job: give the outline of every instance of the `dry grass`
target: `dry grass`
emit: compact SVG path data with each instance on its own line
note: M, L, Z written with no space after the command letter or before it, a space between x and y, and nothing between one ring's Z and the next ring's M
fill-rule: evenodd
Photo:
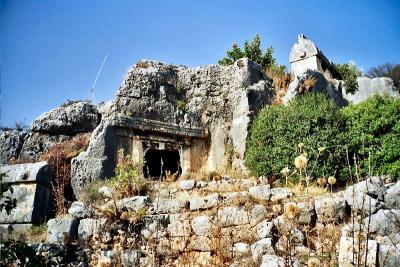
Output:
M307 193L303 185L299 184L300 183L293 184L289 183L289 187L296 197L297 196L319 196L326 195L329 193L327 188L326 187L322 187L312 184L311 183L308 187Z

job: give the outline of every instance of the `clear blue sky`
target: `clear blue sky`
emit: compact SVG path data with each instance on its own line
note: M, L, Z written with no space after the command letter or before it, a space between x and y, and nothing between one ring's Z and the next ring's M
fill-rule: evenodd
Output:
M163 62L195 66L215 63L234 42L242 43L246 39L251 39L256 33L260 33L264 47L271 45L275 48L275 53L278 63L288 65L289 52L299 33L303 33L316 43L329 59L335 62L346 62L353 60L365 69L385 62L400 63L400 0L353 1L343 0L288 1L284 0L268 1L234 1L230 0L184 1L173 0L169 1L81 0L0 0L1 18L1 124L12 126L17 119L30 124L35 117L48 110L56 107L67 99L89 99L89 91L105 54L109 55L96 87L96 101L106 101L113 98L128 67L143 58L159 60Z

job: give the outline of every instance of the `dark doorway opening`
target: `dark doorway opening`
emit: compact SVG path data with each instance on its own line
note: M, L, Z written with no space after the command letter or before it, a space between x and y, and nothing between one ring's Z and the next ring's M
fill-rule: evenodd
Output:
M159 178L160 176L165 177L167 172L171 174L178 173L178 177L181 173L180 160L179 150L167 150L149 149L146 153L144 157L145 162L143 171L145 178Z

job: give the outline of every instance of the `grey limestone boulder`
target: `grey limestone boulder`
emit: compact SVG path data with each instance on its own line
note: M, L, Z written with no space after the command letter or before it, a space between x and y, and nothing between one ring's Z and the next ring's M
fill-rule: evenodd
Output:
M209 216L201 215L203 216L196 217L192 219L191 224L193 231L196 234L194 235L203 236L208 236L210 237L214 235L214 231L216 228L214 224L212 222L210 217Z
M395 209L400 210L400 181L398 181L398 182L386 190L386 194L384 196L384 202L385 208L390 209Z
M151 201L150 197L146 196L133 196L135 197L125 198L120 201L119 206L121 209L125 209L129 211L137 211L140 209L144 209L150 206L151 205Z
M197 197L189 199L190 209L191 210L199 210L208 209L217 206L219 202L219 195L217 194L212 194L207 196L201 197Z
M10 159L15 158L13 159L18 159L20 151L21 151L24 140L26 133L22 132L23 131L11 130L0 130L0 164L6 164L8 163Z
M64 135L50 135L41 133L31 132L26 135L22 148L19 155L19 160L35 160L37 159L52 146L58 143L72 139L71 137Z
M270 185L260 185L258 186L250 187L249 190L249 194L253 197L257 199L265 200L269 200L271 196L271 192Z
M65 218L60 218L50 219L47 223L48 228L47 231L47 241L50 243L62 243L65 239L66 238L76 239L77 237L79 220L75 218L69 217L63 217Z
M236 206L231 206L233 207L224 207L219 209L217 214L218 222L222 228L223 227L235 226L239 225L248 224L250 220L248 212L244 209Z
M17 206L7 215L4 209L1 213L0 223L34 223L36 224L44 222L52 214L52 199L51 182L53 178L53 172L50 166L47 162L39 162L35 163L30 163L11 165L6 165L0 166L0 172L6 174L2 181L5 182L10 183L14 193L8 191L4 194L16 200Z
M81 197L81 193L83 193L86 186L91 182L108 177L112 177L115 165L116 145L116 140L114 128L107 121L101 123L93 132L90 139L89 145L86 151L82 152L71 161L71 184L75 195L79 200Z
M255 262L256 263L261 261L264 254L275 254L273 247L272 238L264 238L260 240L251 245L251 250L253 262Z
M73 135L84 132L90 132L100 123L100 116L96 106L88 102L76 102L70 101L58 107L42 114L32 123L32 131L37 132L46 133L52 135Z
M346 208L344 199L340 197L325 196L325 197L316 198L315 201L315 210L318 222L323 222L321 223L330 222L342 222L344 219L346 215Z
M260 267L282 267L286 266L284 258L274 255L266 254L267 255L263 255L262 260ZM295 267L299 266L297 262L295 262L291 265L294 267Z
M187 201L180 200L176 199L166 199L158 198L154 200L152 204L155 212L158 213L177 213L181 211L187 207L188 205Z
M381 236L388 236L400 232L400 211L398 210L379 210L376 214L372 214L371 216L364 219L364 224L367 225L370 223L370 227L369 230L371 233L375 233Z
M83 202L82 202L77 201L73 202L68 210L68 212L72 217L81 219L90 217L94 215L94 211L89 207L84 204Z
M96 234L102 233L107 222L107 219L104 218L100 219L96 219L88 218L86 219L81 219L79 223L79 225L77 229L77 235L80 240L86 240Z

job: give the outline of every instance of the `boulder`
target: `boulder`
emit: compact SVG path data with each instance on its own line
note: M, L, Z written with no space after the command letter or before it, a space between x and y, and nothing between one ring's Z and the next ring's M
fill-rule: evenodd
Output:
M347 204L357 211L361 211L365 214L372 214L376 212L382 205L379 200L383 200L384 189L383 182L380 177L375 177L366 178L367 179L347 188L344 195Z
M38 162L36 163L30 163L11 165L6 165L0 166L0 172L5 174L3 182L11 183L13 194L9 191L5 192L4 197L8 196L16 200L16 207L12 210L10 214L6 214L6 210L2 210L0 219L0 223L28 223L39 224L44 222L52 215L52 197L51 182L53 178L53 173L50 165L46 162Z
M68 217L63 217L65 218L60 218L50 219L47 223L48 228L47 229L47 241L50 243L63 243L66 238L72 239L73 240L77 238L78 234L78 228L79 220L74 218Z
M212 239L212 238L205 236L191 236L190 238L190 242L188 246L189 251L190 250L206 252L208 251L212 251L215 244Z
M150 197L146 196L133 196L135 197L126 198L122 199L119 203L120 210L121 209L125 209L129 211L137 211L140 209L146 209L150 204L151 206L151 201Z
M78 133L90 132L100 123L100 114L99 114L96 106L88 102L77 101L77 102L70 101L56 108L44 113L35 119L32 125L32 131L35 132L46 133L52 135L74 135Z
M195 235L202 236L208 236L210 237L214 235L215 226L214 225L211 221L211 218L208 216L203 215L203 216L196 217L192 219L191 224L191 226Z
M374 240L368 240L368 249L367 246L367 241L363 239L359 247L358 238L352 239L354 238L342 235L340 239L339 252L339 266L353 266L354 262L360 262L360 266L376 267L378 251L378 243ZM360 246L361 250L359 252L358 249ZM366 261L364 260L366 256Z
M197 197L189 199L189 204L190 210L198 210L209 209L214 207L218 205L219 201L219 195L217 194L213 194L202 197Z
M259 239L266 238L273 238L274 226L273 222L266 220L265 220L256 225L255 230L256 228L256 235Z
M194 180L183 180L179 182L179 187L183 190L190 190L194 188L196 183L196 181Z
M116 158L116 142L115 131L109 122L105 121L100 124L93 132L90 139L89 145L86 151L82 152L76 157L72 159L71 166L71 185L76 198L81 200L81 193L83 193L86 186L91 182L113 176Z
M19 155L19 160L35 160L39 159L41 155L54 145L61 142L66 141L71 139L71 137L64 135L50 135L41 133L31 132L26 135L26 136Z
M392 267L396 267L400 266L400 244L395 245L391 244L389 245L380 245L379 248L378 256L379 266Z
M271 190L271 198L270 200L274 202L277 201L283 200L291 197L293 194L291 190L286 188L274 188L272 189Z
M189 220L176 220L178 221L174 221L169 224L167 229L169 236L174 237L189 237L191 234L192 230L191 225Z
M81 219L88 218L94 215L94 211L89 207L84 204L83 202L76 201L74 202L73 202L68 210L68 215L69 213L72 217Z
M248 212L244 209L236 206L231 206L233 207L224 207L219 209L217 213L217 218L218 222L221 227L226 227L239 225L248 224L249 222L249 216Z
M284 258L273 255L265 254L267 255L263 255L262 260L260 267L284 267L286 266ZM299 266L297 262L296 262L291 265L291 266L295 267Z
M271 192L270 185L260 185L258 186L254 186L249 188L249 192L251 196L257 199L264 200L269 200L271 196Z
M264 238L260 240L251 245L251 250L253 262L257 263L260 262L264 254L275 254L273 247L272 238Z
M385 195L384 196L384 205L386 209L395 209L400 210L400 181L398 181L398 182L389 188L387 190Z
M345 202L343 198L339 197L325 196L327 197L320 197L315 199L315 210L318 222L323 222L321 223L330 222L341 222L345 218L346 212L345 206Z
M400 210L380 210L375 214L371 215L371 216L364 219L364 224L367 225L370 223L370 227L369 230L371 233L375 233L381 236L388 236L400 232Z
M300 210L300 214L298 220L299 223L304 225L305 224L309 224L313 225L315 223L316 217L314 206L314 203L312 202L301 202L297 203L297 206Z
M153 207L155 212L158 213L164 213L168 214L169 213L178 213L182 210L186 208L188 205L187 201L184 201L176 199L166 199L158 198L153 201Z
M21 150L23 145L24 139L26 135L24 132L15 130L0 130L0 164L6 164L8 163L10 159L18 159Z
M104 218L100 219L96 219L89 218L80 220L78 229L77 230L77 235L79 239L83 241L87 240L93 236L95 234L99 234L104 233L104 228L106 225L107 221L108 220Z

